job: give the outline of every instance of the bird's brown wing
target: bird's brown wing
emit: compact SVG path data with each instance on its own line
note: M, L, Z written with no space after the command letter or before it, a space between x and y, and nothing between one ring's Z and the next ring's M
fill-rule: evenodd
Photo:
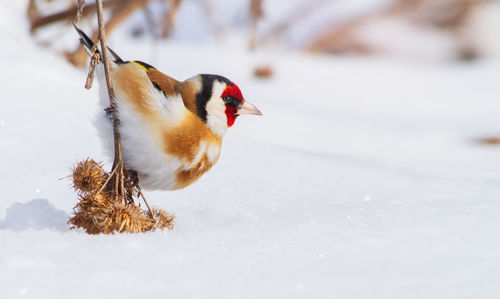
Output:
M181 95L183 102L186 108L193 113L196 114L196 106L195 102L197 89L194 82L190 81L186 81L180 82L169 76L161 72L154 68L147 69L147 74L149 78L156 87L163 91L166 96L172 96L177 94Z
M151 68L147 70L147 74L149 78L152 82L154 86L158 88L167 96L174 96L176 93L176 87L179 83L179 81L153 68Z

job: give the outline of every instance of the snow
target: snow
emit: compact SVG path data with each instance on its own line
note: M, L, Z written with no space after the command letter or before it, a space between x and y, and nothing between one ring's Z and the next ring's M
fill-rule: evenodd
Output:
M490 60L459 64L380 58L340 58L306 55L274 48L249 54L240 38L231 36L226 42L200 44L166 41L155 45L160 53L152 54L150 41L114 36L111 46L125 58L139 58L182 80L198 73L221 73L237 83L246 97L264 113L264 117L240 117L226 135L219 163L197 183L182 191L146 193L150 203L176 213L175 230L133 235L90 236L79 230L69 230L65 223L77 199L65 177L73 163L88 156L106 161L92 122L97 109L97 88L87 91L83 87L87 71L75 69L51 51L35 45L29 35L22 0L1 3L0 27L3 33L1 87L3 93L0 112L0 298L144 298L499 298L500 253L499 148L476 145L474 138L499 134L500 61ZM254 79L251 74L256 61L271 61L276 75L269 80Z
M45 199L36 199L26 203L14 203L7 209L5 219L0 222L0 229L10 229L18 231L20 230L33 229L39 230L49 228L64 231L68 230L66 223L68 215L65 211L56 208Z

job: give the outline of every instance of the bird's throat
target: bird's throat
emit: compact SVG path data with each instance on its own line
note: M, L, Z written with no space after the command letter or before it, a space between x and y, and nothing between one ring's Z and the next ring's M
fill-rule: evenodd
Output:
M235 120L236 119L238 115L237 116L237 111L234 107L228 106L226 106L225 112L227 119L227 126L230 127L234 124Z

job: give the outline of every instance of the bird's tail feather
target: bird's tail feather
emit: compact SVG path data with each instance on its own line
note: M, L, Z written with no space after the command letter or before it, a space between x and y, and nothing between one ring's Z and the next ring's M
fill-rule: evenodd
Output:
M80 29L74 24L73 25L80 37L80 42L81 44L89 55L90 57L92 54L92 49L94 45L94 42ZM116 63L122 63L124 62L116 52L114 52L111 48L107 47L108 50L113 57L113 61ZM96 53L100 53L99 50L96 50ZM101 56L101 60L102 62L102 58Z

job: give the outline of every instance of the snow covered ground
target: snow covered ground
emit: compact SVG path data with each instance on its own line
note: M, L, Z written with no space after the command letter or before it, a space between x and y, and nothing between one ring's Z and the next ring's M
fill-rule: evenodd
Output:
M237 38L224 42L199 45L169 41L153 46L147 42L114 37L111 44L124 58L143 59L181 80L197 73L221 73L238 83L246 97L263 110L265 117L240 117L225 137L221 161L196 184L182 191L147 193L150 203L176 213L175 230L133 235L90 236L81 231L69 231L65 223L77 198L64 179L73 163L88 156L105 161L92 121L96 111L97 91L83 89L86 70L76 70L52 52L32 44L23 15L24 4L6 0L0 4L1 55L0 152L0 298L428 298L500 298L500 148L476 145L473 138L500 133L500 61L486 61L464 64L311 56L274 49L251 55ZM271 62L277 74L270 80L256 80L250 75L257 60Z

